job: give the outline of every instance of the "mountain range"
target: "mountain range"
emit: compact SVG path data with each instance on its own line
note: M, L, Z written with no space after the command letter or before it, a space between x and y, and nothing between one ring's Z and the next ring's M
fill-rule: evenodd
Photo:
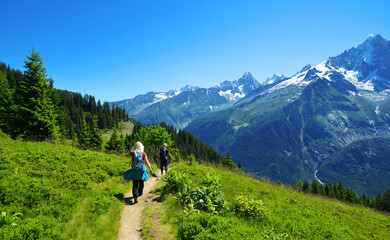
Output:
M364 192L374 196L378 191L384 192L390 185L390 145L390 42L379 35L369 35L363 42L352 48L315 66L308 64L291 77L276 74L265 80L262 85L248 72L236 81L226 81L214 87L206 88L187 86L178 91L174 90L167 92L150 92L131 99L115 102L119 105L125 107L130 116L146 124L165 122L187 130L213 147L223 154L230 152L235 162L242 163L246 172L291 184L301 180L327 182L342 182L346 186L357 190L360 194Z
M236 102L244 97L250 92L262 85L253 77L251 73L247 72L240 79L233 81L225 81L218 85L210 88L201 88L188 85L180 89L180 91L175 90L171 90L167 92L149 92L145 94L139 95L134 98L115 102L115 104L124 107L131 117L145 124L151 124L163 122L174 125L179 128L184 128L192 121L196 119L224 109L231 106Z
M291 77L278 79L270 84L260 86L230 107L214 114L197 119L190 123L186 129L222 153L230 152L235 162L242 162L245 171L261 176L291 184L299 180L311 180L316 179L322 182L341 182L346 186L351 187L361 193L375 194L379 191L383 192L390 187L390 109L389 101L390 87L390 42L379 35L369 35L365 41L335 57L331 57L318 65L312 66L308 65Z

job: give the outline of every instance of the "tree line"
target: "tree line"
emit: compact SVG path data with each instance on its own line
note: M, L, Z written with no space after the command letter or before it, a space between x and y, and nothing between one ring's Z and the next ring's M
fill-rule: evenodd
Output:
M88 95L84 95L54 88L54 80L46 76L46 69L43 64L43 59L38 52L32 49L24 62L25 71L23 73L19 70L14 69L4 63L0 63L0 129L14 138L41 140L60 137L79 140L79 137L84 138L80 140L87 148L90 145L95 148L96 142L100 140L93 137L101 138L101 133L97 130L118 128L120 121L128 121L129 117L124 108L114 105L111 107L107 101L102 104L100 100L96 102L95 97ZM94 144L89 144L88 141L95 141ZM87 132L82 132L87 128Z
M361 205L390 213L390 190L387 190L385 194L382 195L380 192L374 197L370 198L369 196L364 193L360 196L352 189L348 188L344 188L341 182L332 184L328 182L323 185L318 182L314 179L311 185L307 181L303 182L300 180L294 185L294 189L307 193L310 193L325 196L349 203Z
M158 162L158 152L163 143L167 143L176 160L182 159L189 160L194 158L199 162L210 162L217 165L222 165L233 169L238 167L233 161L229 153L224 157L211 147L184 129L178 129L172 125L168 125L165 123L161 123L158 125L144 125L136 120L131 120L134 125L132 134L118 135L117 131L114 131L105 147L106 151L111 151L119 153L123 153L129 151L135 143L137 141L141 141L145 147L145 151L147 151L150 158Z
M46 69L43 64L43 59L38 52L32 49L24 62L25 71L16 70L0 62L0 129L14 138L41 140L60 137L77 140L80 146L86 149L105 150L109 152L123 153L129 150L136 141L142 141L152 157L156 160L159 147L166 141L177 159L195 159L201 162L211 162L233 168L237 167L232 160L229 153L225 158L212 148L188 132L163 123L156 125L146 126L134 120L129 118L124 108L104 102L96 101L95 97L54 88L54 80L46 76ZM118 135L116 129L120 128L120 121L132 121L134 125L132 134ZM109 140L103 147L102 130L115 129Z

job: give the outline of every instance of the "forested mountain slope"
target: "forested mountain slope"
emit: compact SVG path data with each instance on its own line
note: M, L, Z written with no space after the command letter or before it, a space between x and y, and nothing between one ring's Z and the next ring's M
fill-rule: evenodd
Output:
M286 183L292 184L300 179L310 181L316 178L315 174L318 169L318 178L323 182L342 181L345 171L327 172L333 169L320 166L335 157L340 151L347 155L357 147L348 146L358 140L365 140L373 152L377 152L384 147L373 144L377 138L390 138L390 114L389 109L390 77L390 46L389 41L378 35L370 35L367 39L356 47L315 66L306 66L294 76L266 86L258 88L230 108L215 114L194 121L186 129L224 154L230 149L234 162L242 161L245 171L261 176L266 176L275 181L279 179ZM378 189L375 182L365 180L362 174L349 175L348 186L358 190L361 195L364 191L375 195L377 190L386 191L390 185L389 172L381 162L390 163L390 158L380 155L378 159L370 163L365 173L375 170L369 175L383 182ZM360 164L364 163L364 158L354 158ZM387 173L377 175L380 171Z

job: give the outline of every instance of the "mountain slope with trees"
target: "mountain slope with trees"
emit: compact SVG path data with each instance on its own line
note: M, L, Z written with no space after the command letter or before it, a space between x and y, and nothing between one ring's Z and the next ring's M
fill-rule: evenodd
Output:
M370 35L364 42L340 55L315 66L306 66L292 77L259 88L253 91L230 108L206 117L195 120L186 129L225 155L229 150L235 162L241 161L245 171L261 176L269 177L274 181L280 180L285 183L293 184L300 179L310 182L316 178L315 172L322 182L342 181L344 175L351 177L346 186L357 190L360 195L364 192L374 195L379 191L385 192L390 184L389 179L378 173L390 173L383 163L390 165L389 159L378 154L378 159L367 164L362 153L357 158L346 158L352 161L346 164L355 174L349 176L346 168L335 171L324 163L341 158L335 155L341 151L345 157L353 153L360 144L350 147L354 142L362 140L375 152L382 148L373 144L377 138L390 139L389 85L390 78L388 78L390 49L389 41L384 39L379 35ZM356 172L361 172L384 181L378 184ZM354 161L358 161L360 166L355 168ZM361 166L367 166L362 171Z
M87 146L89 138L96 143L101 137L98 129L107 129L118 128L121 121L129 121L128 115L124 109L115 105L110 106L108 102L101 103L100 100L96 102L95 97L88 95L81 96L80 94L54 88L54 81L46 76L46 70L43 64L43 59L33 48L25 63L26 72L22 73L19 69L18 71L3 63L0 63L0 82L1 86L0 95L0 129L14 137L21 137L26 139L43 140L47 138L55 138L61 136L62 138L77 139L83 127L89 129L85 136L83 141L87 140ZM101 144L96 148L102 148ZM91 132L90 136L87 135Z

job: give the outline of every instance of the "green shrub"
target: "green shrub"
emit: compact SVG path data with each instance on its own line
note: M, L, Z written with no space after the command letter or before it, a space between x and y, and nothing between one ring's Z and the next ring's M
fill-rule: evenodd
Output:
M177 193L177 200L180 204L189 208L192 208L211 213L223 213L227 209L226 202L223 198L222 193L212 186L207 187L203 186L196 187L188 186L181 192Z
M266 207L261 200L252 200L254 199L249 200L249 199L241 195L237 197L236 196L233 209L236 214L243 217L253 219L261 219L265 217L267 213L266 211Z
M162 190L164 195L165 194L175 194L182 191L189 183L189 179L187 175L184 173L177 172L173 170L172 169L169 173L162 177L163 181L166 183Z

